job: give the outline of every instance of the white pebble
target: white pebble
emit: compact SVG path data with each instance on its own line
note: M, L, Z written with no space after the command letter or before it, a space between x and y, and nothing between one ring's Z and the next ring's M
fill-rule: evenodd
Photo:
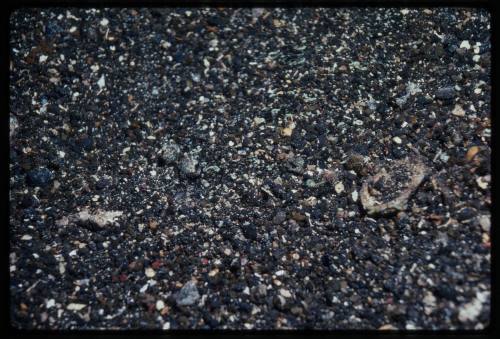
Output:
M468 50L469 49L471 48L470 44L468 40L465 40L461 42L460 47L460 48L464 48Z
M151 268L149 267L145 269L145 273L148 278L151 278L155 276L156 274L156 272Z
M396 135L393 139L393 141L397 144L401 144L402 142L401 138L400 138L397 136Z
M476 180L477 185L482 189L487 189L489 185L489 181L490 181L488 177L486 176L482 177L478 177Z
M342 182L340 182L336 184L334 188L335 188L336 193L339 194L344 191L344 186Z
M426 293L424 298L423 299L424 304L427 306L431 307L435 306L436 300L436 299L432 292L431 293L430 291Z
M76 303L71 303L67 305L67 309L69 310L78 311L82 309L88 305Z
M106 87L105 86L105 78L103 74L100 79L99 79L97 83L100 88Z
M162 40L160 43L162 48L167 49L172 46L171 45L169 42Z
M265 119L260 117L255 117L254 120L254 124L256 125L260 125L261 123L265 123Z
M483 307L483 303L489 298L490 292L487 291L483 292L476 292L476 298L470 302L462 306L459 312L458 319L462 322L475 321L478 316L479 316L481 312Z
M109 20L105 18L104 18L100 21L100 25L103 26L107 26L109 22Z
M465 116L465 112L461 106L457 104L454 108L452 112L453 115L462 117Z
M49 299L51 300L48 300L46 304L46 308L48 309L54 306L55 306L55 300L53 299Z
M280 291L279 291L281 296L288 298L291 298L292 296L290 292L288 290L284 289L280 289Z
M481 215L479 218L479 223L484 232L489 232L491 228L491 220L489 216L485 215Z
M164 302L162 300L158 300L156 303L156 309L159 311L161 311L165 306Z
M358 199L358 193L357 191L353 191L351 194L352 199L355 203Z

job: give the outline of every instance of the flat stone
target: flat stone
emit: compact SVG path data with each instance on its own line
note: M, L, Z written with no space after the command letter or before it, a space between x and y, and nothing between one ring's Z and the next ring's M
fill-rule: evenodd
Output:
M195 282L191 281L189 281L182 287L175 299L177 303L177 305L182 306L187 306L195 304L200 298L200 296Z
M437 99L444 100L449 100L453 99L456 95L456 93L454 87L449 86L451 87L446 87L440 88L436 91L435 96Z

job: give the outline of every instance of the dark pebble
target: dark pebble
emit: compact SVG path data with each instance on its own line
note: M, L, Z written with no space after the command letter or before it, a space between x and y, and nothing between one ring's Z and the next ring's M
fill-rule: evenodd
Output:
M54 177L51 171L46 168L40 168L29 171L26 178L27 184L31 186L45 187L50 184Z
M254 224L250 224L248 225L243 225L242 227L242 231L244 235L247 239L253 240L257 240L257 229L255 225Z
M456 95L455 90L454 88L450 86L451 87L446 87L440 88L436 91L435 96L437 99L444 100L452 100Z

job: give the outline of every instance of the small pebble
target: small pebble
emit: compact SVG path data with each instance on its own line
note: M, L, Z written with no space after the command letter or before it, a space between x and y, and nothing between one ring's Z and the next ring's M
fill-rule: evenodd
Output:
M344 186L342 182L340 182L336 184L334 188L336 193L339 194L343 192L344 190Z
M484 231L489 233L491 228L491 220L490 216L486 215L480 215L478 219L480 225L483 231Z
M105 87L105 77L103 74L98 81L97 84L101 89Z
M155 276L156 274L156 272L151 268L149 267L145 269L145 275L149 278L151 278Z
M476 155L480 150L481 149L477 146L472 146L467 152L465 157L467 161L469 161L470 162Z
M462 41L459 47L459 48L463 48L468 50L469 48L470 50L471 46L468 40L463 40L465 41Z
M357 191L353 191L351 194L351 197L354 202L357 202L358 198L358 193Z
M67 310L75 311L79 311L86 307L88 305L77 303L71 303L66 306Z
M446 87L440 88L438 89L435 95L437 99L444 100L450 100L454 98L456 94L455 91L454 87L450 86L451 87Z
M461 117L465 116L465 112L461 106L457 104L452 111L452 113L453 115Z
M480 188L484 190L488 189L490 181L491 181L491 176L489 175L485 175L487 176L482 176L477 178L476 181L477 184Z
M200 298L200 296L195 282L191 281L189 281L183 286L176 297L176 299L177 305L182 306L187 306L195 304Z
M284 289L280 289L280 295L286 298L291 298L292 296L292 295L288 290Z
M164 302L162 300L158 300L156 303L156 309L159 311L163 310L163 309L165 306Z

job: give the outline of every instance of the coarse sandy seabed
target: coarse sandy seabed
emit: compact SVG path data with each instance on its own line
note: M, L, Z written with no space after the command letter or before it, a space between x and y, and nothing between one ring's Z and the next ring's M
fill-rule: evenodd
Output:
M90 9L22 9L11 14L10 57L10 264L11 320L15 327L27 329L480 329L488 325L490 306L490 157L491 153L490 90L490 15L486 10L450 8L418 9L309 8L267 9Z

